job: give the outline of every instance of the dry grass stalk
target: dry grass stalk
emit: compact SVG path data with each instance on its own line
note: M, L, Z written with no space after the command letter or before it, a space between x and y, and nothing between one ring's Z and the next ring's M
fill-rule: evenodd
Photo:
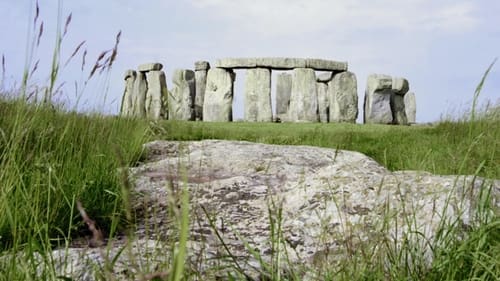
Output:
M36 23L38 19L40 12L38 0L36 2L36 7L34 20L33 24L34 22L34 26L36 26Z
M38 47L40 45L40 41L43 34L44 28L44 23L43 20L40 24L39 31L38 33L36 46Z
M86 42L86 40L83 41L77 45L77 46L71 55L67 60L64 65L66 67L68 64L74 57L79 51L81 48ZM83 66L82 67L83 69Z
M30 75L31 77L34 73L38 68L38 67L40 60L37 60L35 64L30 73Z
M72 17L72 13L70 13L66 20L64 29L63 38L67 33L68 29L70 22L71 24Z
M99 247L104 245L104 237L101 230L96 227L96 223L88 216L80 201L77 201L77 208L79 211L84 221L87 225L89 229L92 233L92 237L89 242L89 246L92 247Z

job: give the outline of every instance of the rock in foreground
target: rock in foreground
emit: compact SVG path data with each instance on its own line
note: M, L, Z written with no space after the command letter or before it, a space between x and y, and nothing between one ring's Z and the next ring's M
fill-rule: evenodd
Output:
M146 144L148 155L144 163L129 170L134 184L132 206L138 217L136 239L150 246L129 254L122 254L116 261L130 272L125 276L136 276L139 267L125 266L135 254L137 259L133 264L147 264L152 271L168 267L168 249L159 250L151 245L171 245L170 241L176 237L176 228L169 213L176 208L179 191L186 185L190 194L190 235L188 245L188 265L194 270L208 274L214 266L231 265L232 270L238 266L255 279L263 269L256 257L260 256L264 262L280 260L285 269L291 263L314 267L321 263L338 261L363 248L376 250L382 241L394 241L397 248L406 237L426 250L425 241L433 241L442 219L457 220L465 227L472 225L481 186L492 186L493 207L499 208L500 181L487 181L469 176L438 176L423 172L409 171L391 172L370 158L357 152L302 146L282 146L230 141L207 140L194 142L180 142L158 141ZM103 259L91 257L99 249L88 249L88 256L83 249L70 249L59 254L71 256L72 265L103 267ZM60 266L61 275L74 276L76 280L87 280L71 273L70 269ZM412 235L416 230L424 236ZM86 272L79 269L73 268L73 272ZM146 241L161 241L156 244Z

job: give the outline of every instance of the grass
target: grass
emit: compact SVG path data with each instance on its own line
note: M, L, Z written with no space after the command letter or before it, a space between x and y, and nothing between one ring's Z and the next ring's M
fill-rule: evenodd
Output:
M165 122L154 132L162 138L170 140L190 140L213 139L241 140L271 144L286 145L307 145L357 151L361 152L371 157L391 170L423 170L438 174L475 174L477 167L482 166L479 175L490 178L500 178L500 119L483 119L472 122L460 120L450 121L444 121L432 126L413 126L409 127L397 126L350 124L301 124L285 123L281 124L271 123L262 124L246 123Z
M471 112L453 120L443 120L433 125L404 127L399 126L344 124L207 123L166 121L150 123L146 120L121 118L96 114L79 114L54 105L52 99L57 92L56 82L62 68L60 64L60 48L72 16L68 17L62 34L60 15L48 87L44 87L43 103L32 102L28 93L30 76L38 69L38 62L32 63L33 48L38 47L44 24L39 22L37 2L33 28L33 38L30 42L26 66L17 98L7 97L5 88L0 90L0 206L0 280L71 280L65 277L56 276L49 253L56 247L67 247L72 238L88 235L88 227L97 225L107 238L124 231L132 240L133 214L128 203L128 191L130 187L124 167L135 165L141 158L143 143L156 139L179 140L226 139L285 145L308 145L358 151L370 156L391 170L423 170L438 174L469 174L496 179L500 179L500 106L477 110L476 104L484 79L480 83L475 94ZM424 263L422 247L410 243L396 249L389 241L383 241L376 252L370 244L335 265L328 263L305 269L295 264L288 272L281 272L281 265L287 261L280 251L282 240L282 215L278 205L269 205L269 220L272 231L269 238L274 254L269 265L262 261L263 274L270 280L300 280L301 273L309 270L313 280L498 280L500 273L500 220L497 212L488 205L488 196L483 196L478 209L478 222L467 231L465 237L458 221L445 226L432 248L433 264ZM180 209L172 207L171 215L178 231L172 241L171 262L162 268L151 269L143 274L142 280L207 280L197 272L193 272L185 263L189 226L189 194L184 186L180 196ZM89 72L88 79L100 72L109 70L116 57L120 34L118 33L115 47L101 54ZM103 271L102 280L118 279L111 273L115 261L110 261ZM40 257L47 262L41 277L37 267ZM245 276L240 272L227 280L244 280ZM11 254L17 254L19 259L1 259ZM81 43L70 57L75 56L82 47ZM5 66L2 62L2 78L5 74ZM258 254L249 249L250 253L259 259ZM258 166L256 172L266 168Z

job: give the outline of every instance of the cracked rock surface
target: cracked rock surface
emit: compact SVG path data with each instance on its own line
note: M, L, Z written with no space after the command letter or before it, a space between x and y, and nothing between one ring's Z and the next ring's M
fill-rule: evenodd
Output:
M495 213L499 210L500 181L483 179L470 176L440 176L418 171L405 171L391 172L370 158L358 152L303 146L279 146L237 141L206 140L189 142L157 141L145 144L147 155L140 165L129 169L132 186L132 207L137 217L135 242L146 247L133 246L129 254L122 254L116 259L117 268L127 268L127 278L133 280L144 267L132 266L131 256L137 265L145 258L152 271L169 264L168 250L177 235L176 213L180 205L180 193L187 187L190 199L190 232L188 244L188 265L199 272L207 272L214 266L229 265L240 268L256 280L262 268L257 257L268 263L280 256L284 267L290 264L312 266L326 260L334 261L347 257L361 247L377 247L378 242L390 240L398 247L404 237L424 245L426 241L433 241L442 221L458 221L464 229L473 224L482 189L491 188L491 200ZM60 254L80 261L70 263L85 266L88 262L102 266L103 260L92 256L97 249L70 249ZM93 278L71 273L80 271L61 266L61 272L78 280L93 280ZM111 255L119 253L117 245ZM418 232L424 236L411 235Z

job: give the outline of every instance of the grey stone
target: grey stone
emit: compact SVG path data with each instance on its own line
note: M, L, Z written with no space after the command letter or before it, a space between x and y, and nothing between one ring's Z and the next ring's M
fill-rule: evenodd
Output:
M305 59L297 58L281 58L277 57L279 58L256 58L256 61L257 67L262 67L280 70L287 70L297 68L302 68L306 67L306 61Z
M269 69L261 68L255 68L253 69L248 69L246 74L245 91L244 118L246 122L272 122L271 89L271 72Z
M316 70L329 71L347 71L347 63L328 60L317 59L287 58L272 57L270 58L225 58L216 60L215 66L221 68L237 69L238 68L254 68L258 67L275 69L280 70L289 70L297 68L311 68Z
M348 72L342 72L335 75L329 85L330 116L330 122L344 122L355 123L358 116L358 104L357 81L355 74L347 71Z
M46 261L54 271L49 274L75 280L101 280L105 275L102 269L108 269L113 280L145 280L144 275L163 269L172 261L172 245L178 234L178 221L172 216L172 210L178 211L179 194L185 187L189 194L189 231L186 262L202 277L213 272L214 268L223 275L237 264L248 276L247 280L267 280L258 272L267 271L261 266L283 258L276 271L299 268L297 280L319 280L308 276L322 276L326 264L332 272L340 272L345 264L353 260L352 253L370 252L384 244L401 250L403 255L415 248L423 250L427 263L431 266L434 255L431 246L439 242L438 233L449 222L456 223L459 237L467 238L467 230L478 224L477 212L482 205L477 203L485 199L482 189L492 190L488 200L494 214L500 210L500 181L483 179L475 176L440 176L421 171L390 171L369 157L357 152L304 146L281 146L232 141L207 140L203 141L177 142L157 141L146 144L144 159L139 166L128 169L131 183L130 209L137 216L133 237L118 237L101 248L76 247L72 245L67 249L55 249L49 259L34 255L37 260L25 259L43 268ZM388 259L379 262L391 262L382 252L376 258ZM283 243L275 243L277 233ZM227 258L229 250L232 258Z
M133 94L134 93L133 111L133 115L141 118L146 117L146 109L145 107L147 88L148 90L146 76L145 72L138 71L134 84Z
M289 110L288 113L288 121L293 122L315 122L319 121L318 110L318 102L316 84L316 79L314 70L309 68L296 68L293 72L292 87Z
M208 71L207 78L207 83L203 108L203 120L211 122L225 122L232 121L233 84L235 76L234 72L220 68L213 68Z
M195 103L194 108L195 120L199 121L203 120L203 106L205 93L206 89L207 75L208 69L210 69L209 63L204 61L200 61L195 63Z
M411 124L415 124L416 122L416 100L415 95L413 92L409 92L404 96L405 110L406 114L408 123Z
M347 71L348 67L348 66L347 62L341 62L329 60L319 59L306 59L306 67L309 68L322 71Z
M409 83L407 79L403 78L395 77L392 82L392 86L393 94L392 92L390 103L393 116L393 124L406 125L408 124L408 122L405 109L404 98L409 89Z
M155 71L160 71L163 67L164 66L160 63L145 63L147 64L142 64L138 66L138 71L142 72Z
M256 58L222 58L224 59L219 59L215 61L215 67L220 68L229 68L233 69L244 68L253 68L257 67Z
M396 94L397 93L392 93L391 96L390 103L391 109L393 116L393 124L402 125L408 125L408 122L405 109L404 96Z
M393 118L390 103L392 92L392 76L376 74L372 74L368 76L364 102L364 123L389 124L393 124Z
M319 75L317 75L317 79L316 77L317 82L323 82L327 83L331 81L333 77L333 72L326 72L328 73L323 73Z
M136 71L132 70L127 70L125 73L124 77L125 83L125 87L124 94L123 94L121 106L120 113L123 116L133 116L134 112L134 110L133 106L135 97L134 96L134 85L137 74Z
M167 119L167 108L164 106L167 102L168 94L165 73L162 71L151 71L147 73L147 77L148 89L146 95L146 104L145 102L146 116L147 118L156 120L161 119Z
M174 85L168 96L168 120L180 120L189 121L194 120L194 110L195 88L195 74L192 70L182 69L175 69L172 79Z
M210 70L210 65L208 61L196 61L195 64L195 71L202 70L206 70L207 72L209 68Z
M407 79L398 77L394 77L392 81L392 88L395 94L403 96L408 92L409 88L409 83Z
M286 121L290 102L291 91L292 87L292 75L288 73L281 73L277 75L276 84L276 113L277 117L282 121Z
M323 123L327 123L329 122L330 114L330 104L328 96L328 84L326 83L321 82L317 82L316 86L317 86L318 107L319 115L319 121Z

